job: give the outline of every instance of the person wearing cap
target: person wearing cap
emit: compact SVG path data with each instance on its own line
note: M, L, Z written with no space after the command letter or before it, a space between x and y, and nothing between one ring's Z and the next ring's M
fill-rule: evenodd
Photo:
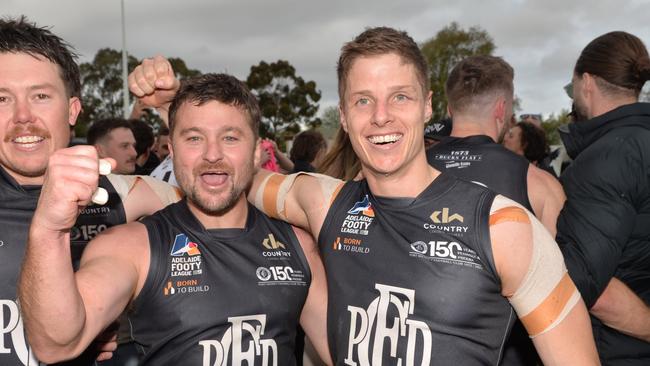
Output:
M425 149L427 150L432 147L436 144L443 138L450 135L452 128L452 122L451 118L447 117L437 122L429 124L425 127L424 133Z
M568 153L574 160L560 178L568 198L557 222L557 238L570 274L583 297L592 315L592 324L599 354L605 365L650 365L650 311L647 305L650 301L650 232L648 224L650 215L650 104L637 102L641 89L650 76L650 59L646 47L638 37L621 31L607 33L591 41L582 51L574 67L571 90L576 113L576 121L560 129L561 136ZM604 315L612 315L623 322L615 325L610 321L604 322L595 318ZM624 311L611 312L606 309L611 302L628 307Z

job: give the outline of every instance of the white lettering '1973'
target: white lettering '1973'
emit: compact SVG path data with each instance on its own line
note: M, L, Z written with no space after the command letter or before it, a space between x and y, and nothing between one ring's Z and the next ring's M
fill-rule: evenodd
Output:
M203 366L225 366L228 364L239 365L243 365L245 360L247 365L258 365L255 361L261 357L261 366L278 366L278 349L275 340L271 339L263 339L266 323L266 314L259 314L247 316L229 317L228 321L231 325L220 340L203 340L198 342L203 348ZM252 338L245 347L243 340L247 334ZM228 362L229 352L232 352L232 363Z
M10 354L15 351L16 356L23 365L39 365L33 354L27 344L25 338L22 320L18 306L13 300L0 300L0 329L0 361L4 354ZM5 343L7 339L8 334L12 344L10 345Z
M430 364L432 348L432 337L431 330L425 322L407 318L413 313L415 304L415 290L379 284L375 284L375 289L379 292L379 296L372 301L367 309L353 306L346 307L350 313L350 327L347 356L344 360L346 365L357 366L381 366L385 352L397 360L397 365L413 366L415 364L416 350L420 350L422 359L419 365L426 366ZM406 355L405 360L397 356L397 347L401 337L406 337ZM389 321L388 317L389 307L393 307L399 316ZM384 347L387 343L389 350L384 351ZM418 332L421 336L421 342L418 342ZM392 328L387 326L393 324Z

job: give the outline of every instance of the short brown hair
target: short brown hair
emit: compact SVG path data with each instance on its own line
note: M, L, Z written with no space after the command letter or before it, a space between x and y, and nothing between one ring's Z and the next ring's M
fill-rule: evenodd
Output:
M367 29L342 47L337 66L338 82L338 87L340 102L343 103L345 94L346 82L348 75L353 63L357 58L367 56L376 56L393 53L401 57L405 63L411 64L415 67L418 79L423 89L425 96L430 88L430 82L428 74L428 65L416 42L405 31L400 31L387 27L376 27Z
M585 72L599 77L603 81L595 80L605 92L634 94L637 98L646 81L650 79L650 59L646 47L639 38L629 33L621 31L615 31L599 36L588 44L581 53L576 63L574 70L575 74L580 77ZM620 88L629 90L621 90Z
M224 74L219 74L209 73L198 76L182 80L181 85L179 90L173 99L169 109L169 124L170 134L173 134L177 112L181 105L186 102L195 103L199 106L211 101L217 101L222 103L240 108L248 114L249 122L256 139L259 135L259 127L261 116L260 110L257 99L255 97L243 82L230 75Z
M77 56L72 47L62 39L54 34L47 28L38 26L34 23L29 21L25 16L13 19L11 18L0 19L0 53L24 53L35 57L40 56L59 66L62 80L65 86L66 91L69 97L81 97L81 92L80 71L76 61Z
M514 90L513 82L514 74L513 68L505 61L499 57L484 55L467 57L456 65L450 73L446 83L445 89L450 109L454 111L461 112L474 105L478 102L478 98L495 93L502 93L512 98Z

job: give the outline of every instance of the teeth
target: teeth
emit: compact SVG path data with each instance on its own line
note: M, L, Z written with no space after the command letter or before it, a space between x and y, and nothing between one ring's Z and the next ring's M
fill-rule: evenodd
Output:
M45 138L38 136L21 136L16 138L13 140L17 143L26 144L33 144L41 141Z
M398 141L401 137L401 135L397 134L392 134L388 135L372 136L368 138L370 142L374 144L391 143Z

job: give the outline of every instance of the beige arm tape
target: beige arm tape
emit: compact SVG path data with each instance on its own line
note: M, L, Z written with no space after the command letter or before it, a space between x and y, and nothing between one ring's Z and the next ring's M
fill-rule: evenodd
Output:
M530 223L532 231L532 253L528 270L519 287L509 300L526 329L531 338L544 333L552 329L562 321L579 301L580 295L568 274L559 248L551 236L541 223L529 212L516 203L502 196L497 196L492 206L490 218L490 225L494 225L505 221L526 222Z
M288 221L288 214L286 208L286 201L287 195L298 177L302 175L307 175L316 178L321 192L313 192L314 195L322 195L324 202L329 202L330 206L345 182L322 174L301 172L290 175L274 174L268 175L260 185L255 195L254 205L259 209L269 216L286 221Z
M112 174L107 176L107 177L115 189L122 200L125 200L128 195L135 186L141 181L147 184L165 206L179 201L182 196L179 189L165 182L149 176L123 175L118 175Z

